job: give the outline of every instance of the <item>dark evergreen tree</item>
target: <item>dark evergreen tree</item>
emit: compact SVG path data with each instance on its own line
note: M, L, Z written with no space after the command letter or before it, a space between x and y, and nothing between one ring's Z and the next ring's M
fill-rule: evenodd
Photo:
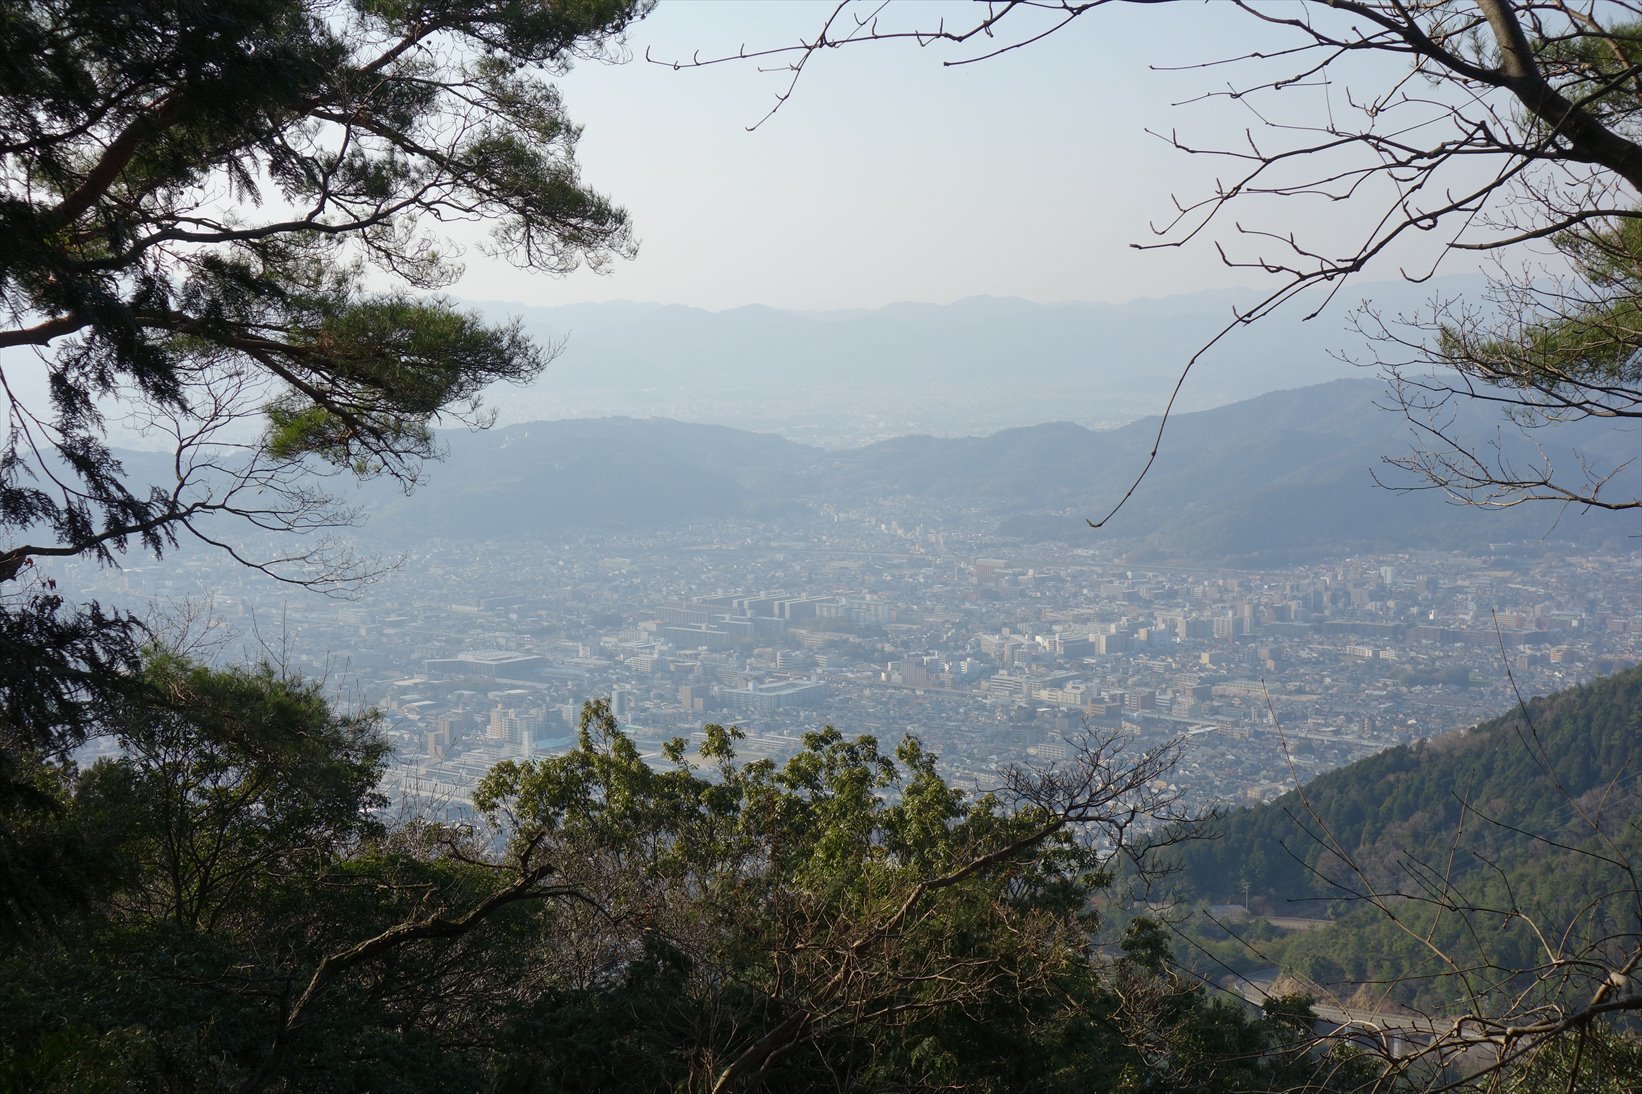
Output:
M580 183L573 154L578 133L547 79L581 57L608 56L646 0L599 0L562 4L463 2L318 4L301 0L162 3L46 0L0 4L0 348L6 351L3 403L8 427L0 452L0 592L7 660L34 658L37 671L0 680L6 744L26 738L73 744L72 724L41 713L131 654L131 620L70 610L26 581L34 559L81 555L107 561L130 548L156 554L190 536L294 580L327 582L355 576L322 548L288 545L257 556L242 546L247 530L313 531L348 518L312 486L309 470L326 467L414 482L418 461L438 453L430 425L443 418L482 423L479 393L490 383L534 378L552 354L509 325L490 325L432 294L460 270L437 228L450 220L489 224L493 249L525 269L556 273L633 251L625 213ZM108 414L172 438L174 456L162 482L131 482L105 444ZM25 632L59 626L77 636L56 654ZM367 290L372 268L406 288ZM262 418L261 440L237 427L241 418Z
M578 135L549 79L579 58L610 58L649 0L579 0L573 3L196 0L108 4L94 0L0 1L0 354L0 758L0 879L8 921L48 898L49 877L27 875L28 808L50 808L34 765L58 763L98 725L99 705L132 680L144 631L134 617L79 603L33 569L39 558L81 556L108 563L129 550L156 556L190 538L290 581L323 585L359 579L364 571L323 539L297 538L348 522L351 515L316 488L316 472L390 476L411 485L421 460L439 455L432 426L442 420L484 424L480 393L490 383L533 379L553 354L509 324L490 325L434 293L460 271L440 226L461 220L490 226L492 249L524 269L555 273L633 253L626 213L580 182L573 153ZM109 416L169 441L172 451L160 478L137 482L108 447ZM249 539L276 532L272 547Z

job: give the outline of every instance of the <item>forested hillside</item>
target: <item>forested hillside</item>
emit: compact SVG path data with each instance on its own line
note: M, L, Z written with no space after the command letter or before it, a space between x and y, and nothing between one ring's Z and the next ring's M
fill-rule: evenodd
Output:
M1261 953L1282 953L1289 970L1342 993L1371 982L1388 999L1447 1014L1492 1008L1524 991L1529 999L1590 997L1611 969L1624 967L1636 928L1642 826L1637 823L1642 755L1642 666L1564 693L1528 701L1519 710L1469 730L1382 753L1329 773L1267 805L1234 812L1225 818L1222 837L1183 848L1180 879L1188 895L1205 901L1249 898L1257 915L1333 919L1329 928L1262 943Z

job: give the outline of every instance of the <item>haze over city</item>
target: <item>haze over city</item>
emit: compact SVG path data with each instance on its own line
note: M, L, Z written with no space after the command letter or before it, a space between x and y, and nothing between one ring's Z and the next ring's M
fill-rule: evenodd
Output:
M1255 1090L1326 1094L1633 1094L1642 1065L1642 334L1642 9L1485 0L1206 3L632 0L263 0L236 4L20 0L0 16L0 1090L797 1092Z

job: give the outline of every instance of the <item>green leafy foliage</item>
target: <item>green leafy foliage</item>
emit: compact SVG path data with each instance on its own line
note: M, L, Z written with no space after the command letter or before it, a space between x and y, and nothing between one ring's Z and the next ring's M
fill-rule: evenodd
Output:
M1555 1042L1595 1037L1618 1058L1635 1046L1626 1030L1637 1000L1623 986L1635 962L1642 827L1638 825L1637 743L1642 726L1642 667L1547 698L1531 700L1516 712L1463 732L1390 751L1320 777L1273 803L1229 815L1222 838L1183 847L1181 880L1191 894L1217 900L1248 885L1256 908L1271 914L1324 917L1330 925L1281 938L1253 929L1233 929L1240 941L1216 943L1206 930L1203 954L1226 954L1228 966L1247 968L1280 957L1285 968L1339 999L1358 999L1368 1011L1407 1006L1442 1019L1459 1013L1479 1016L1453 1039L1480 1032L1508 1046L1505 1075L1518 1084L1572 1060Z
M1531 424L1594 413L1601 407L1621 417L1634 417L1637 392L1642 383L1642 326L1642 223L1633 214L1570 229L1555 235L1554 242L1574 272L1575 281L1554 290L1518 288L1517 312L1494 322L1458 317L1441 328L1434 350L1438 360L1448 361L1504 387L1537 393L1520 415Z
M589 976L585 959L555 978L514 1029L519 1055L504 1065L508 1089L550 1089L566 1075L595 1075L600 1089L899 1090L1260 1089L1278 1074L1309 1075L1321 1061L1310 1050L1310 1032L1285 1034L1132 952L1115 964L1091 948L1101 921L1091 901L1111 880L1096 840L1122 842L1133 805L1159 813L1162 800L1143 797L1162 757L1085 756L1074 771L1023 777L998 795L967 795L940 778L933 756L910 738L889 755L870 737L850 738L830 728L806 735L802 749L785 764L735 761L736 729L709 725L692 759L683 740L670 743L659 766L647 764L600 704L585 710L579 747L560 758L497 766L474 800L513 839L513 853L546 857L599 911L560 905L549 914L555 939L606 960ZM1129 1011L1129 1002L1169 1000L1168 1022ZM545 1035L574 1015L580 1019L574 1037Z
M270 669L217 671L190 664L167 654L149 656L142 675L150 701L119 710L109 724L124 749L120 758L100 761L82 775L74 796L85 825L119 833L119 853L129 861L137 881L123 895L145 920L170 920L187 929L209 932L281 876L313 874L380 830L370 811L386 803L375 789L388 755L373 718L335 719L316 685L284 682Z
M1063 771L1016 775L998 794L967 795L941 778L933 755L909 738L890 755L871 738L817 730L787 764L738 761L734 727L708 726L694 748L679 740L647 759L599 703L586 708L577 748L550 759L497 765L474 797L489 826L379 822L374 787L385 756L370 721L334 717L314 688L267 671L214 671L157 653L145 664L143 698L108 711L126 751L79 774L55 768L58 830L36 833L35 843L80 841L109 864L73 931L14 937L0 947L0 1086L41 1091L242 1089L753 1090L1261 1090L1281 1080L1340 1090L1368 1073L1318 1053L1303 1022L1265 1018L1219 1000L1164 967L1162 934L1137 922L1118 957L1098 950L1095 902L1110 879L1103 845L1122 847L1136 816L1167 811L1155 787L1173 754L1094 751Z
M623 30L648 10L648 0L583 0L555 4L265 0L103 3L98 0L8 0L0 5L0 348L8 351L0 461L0 634L21 672L0 671L0 747L63 752L79 743L71 710L134 669L141 627L88 606L76 612L30 570L36 558L85 556L109 563L131 548L156 556L191 537L298 584L356 581L369 572L318 546L251 556L229 524L296 534L350 523L353 514L314 486L312 470L415 481L421 461L440 455L433 428L442 421L487 425L479 395L489 384L532 380L553 355L510 324L490 324L435 294L460 272L441 226L458 220L489 225L493 250L525 269L555 274L634 253L626 212L581 182L573 153L579 135L550 80L579 59L618 58ZM173 444L158 481L134 482L107 446L106 413Z
M527 267L558 271L632 250L624 213L578 183L571 157L576 134L541 74L600 50L643 10L643 4L449 5L426 10L360 3L320 8L298 2L118 6L63 1L8 5L0 107L10 139L0 153L7 200L0 202L0 286L7 304L0 344L49 346L53 447L87 489L54 494L25 480L24 465L41 459L39 434L12 435L0 491L0 519L10 526L47 523L64 547L103 553L133 536L155 551L170 534L176 498L127 490L100 439L98 399L119 394L171 414L208 421L225 412L198 383L203 369L262 376L279 416L331 423L320 435L276 426L271 448L278 460L312 452L354 470L406 474L431 450L426 425L435 414L456 413L488 382L534 377L546 357L511 328L489 328L442 300L363 292L362 270L373 264L418 287L437 286L455 272L427 228L448 215L491 222L501 249ZM214 196L226 186L241 212L219 213Z
M832 728L807 735L803 750L785 765L734 762L735 730L709 725L698 757L715 765L705 775L686 762L684 742L669 745L670 766L652 769L600 706L585 712L580 747L561 758L498 766L482 784L474 803L514 834L516 848L560 862L559 873L604 910L612 929L604 948L633 955L586 989L590 1007L635 1014L609 997L629 998L655 1025L616 1034L646 1044L645 1055L668 1060L676 1082L702 1071L702 1081L798 1089L830 1067L874 1085L926 1079L958 1054L971 1075L1004 1067L1033 1038L1029 1018L989 1063L975 1052L976 1027L963 1010L1010 1005L1045 1018L1056 1009L1048 984L1078 963L1085 895L1100 878L1092 853L1043 813L1005 814L992 798L968 799L935 774L933 757L909 740L891 758L869 737L849 739ZM546 1001L551 1010L569 1005L556 991Z
M371 719L337 719L315 687L286 680L271 671L211 671L164 654L153 654L124 702L105 707L106 728L120 737L124 752L78 773L68 764L35 766L36 779L55 796L55 809L30 815L53 823L50 840L37 831L35 843L95 860L102 867L72 913L72 929L53 931L49 923L0 951L8 986L0 1011L8 1035L0 1055L0 1085L22 1089L120 1089L137 1080L158 1089L214 1089L263 1051L269 995L305 959L303 932L318 928L329 874L381 831L372 814L386 752ZM303 890L307 907L284 918L269 915L293 887Z

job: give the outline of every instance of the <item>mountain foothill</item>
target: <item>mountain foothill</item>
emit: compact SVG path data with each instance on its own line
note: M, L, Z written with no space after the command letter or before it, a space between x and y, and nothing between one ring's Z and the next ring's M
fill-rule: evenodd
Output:
M385 489L365 496L366 534L391 541L433 536L473 539L614 530L654 530L704 521L797 515L821 505L850 508L897 498L915 499L926 508L988 520L1005 537L1028 542L1116 543L1134 560L1286 565L1334 554L1419 548L1461 549L1511 540L1599 547L1619 539L1635 520L1589 519L1578 510L1551 506L1491 512L1456 505L1437 490L1396 490L1417 485L1383 460L1408 451L1411 428L1401 416L1375 406L1383 383L1366 377L1278 392L1170 419L1160 454L1133 500L1096 534L1086 522L1103 514L1141 471L1157 430L1156 417L1106 431L1059 421L971 437L904 436L852 448L821 448L769 434L671 420L624 417L526 423L449 436L450 457L429 470L413 499ZM1548 454L1558 463L1622 461L1635 433L1589 428ZM1487 438L1490 426L1479 415L1471 435Z

